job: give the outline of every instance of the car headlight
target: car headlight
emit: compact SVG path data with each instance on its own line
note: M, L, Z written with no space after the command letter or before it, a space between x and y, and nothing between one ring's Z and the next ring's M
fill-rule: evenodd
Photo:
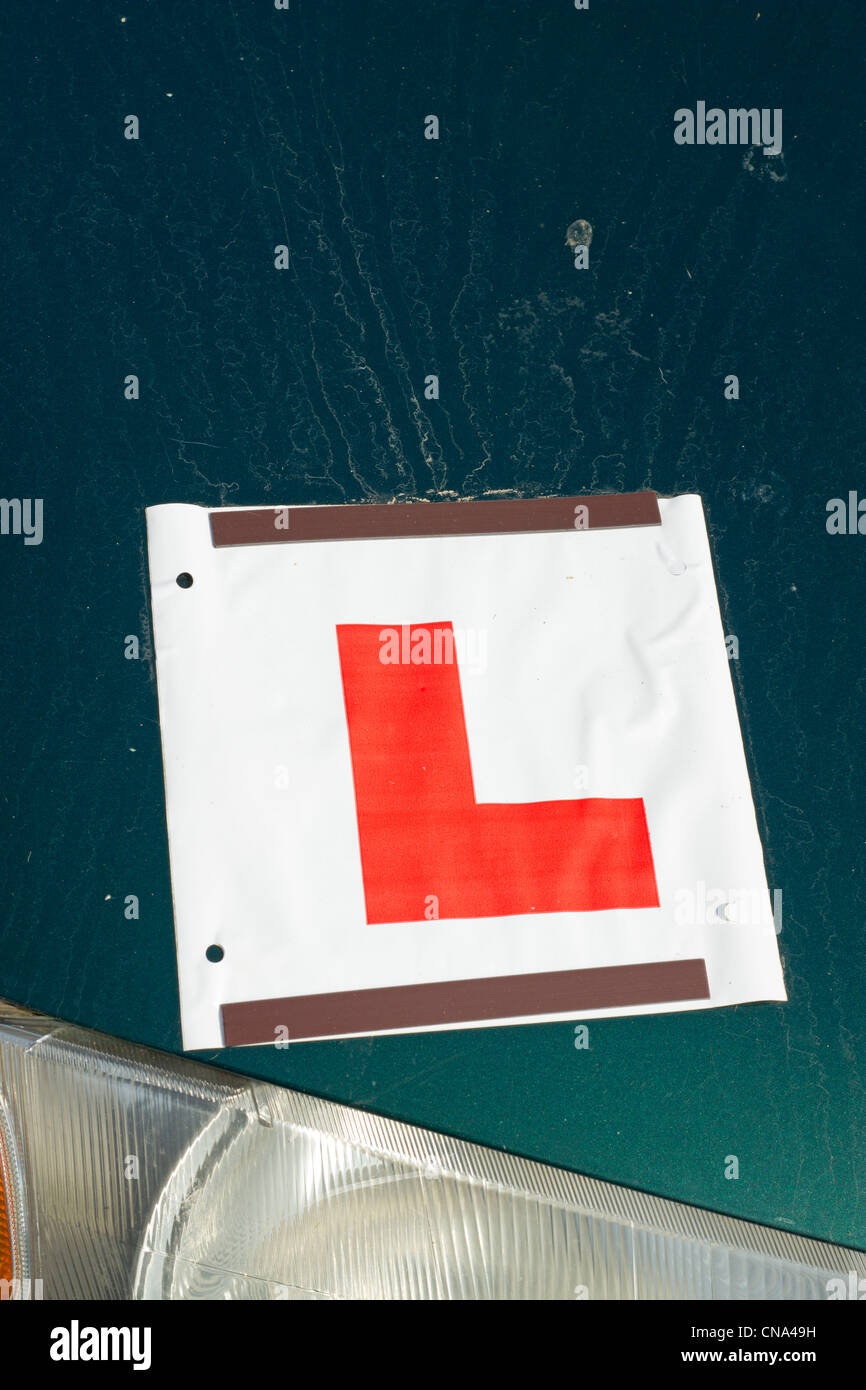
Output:
M866 1274L866 1255L633 1191L140 1047L0 1004L0 1280L0 1295L80 1299L814 1299L827 1298L828 1280Z

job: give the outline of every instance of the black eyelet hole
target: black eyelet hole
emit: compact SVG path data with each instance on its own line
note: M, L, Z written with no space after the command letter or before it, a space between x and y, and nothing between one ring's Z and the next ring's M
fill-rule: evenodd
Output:
M224 951L222 947L213 943L207 949L205 954L208 961L212 963L218 963L222 961L224 957Z
M177 575L176 584L183 589L189 589L193 584L193 576L187 572L183 572Z

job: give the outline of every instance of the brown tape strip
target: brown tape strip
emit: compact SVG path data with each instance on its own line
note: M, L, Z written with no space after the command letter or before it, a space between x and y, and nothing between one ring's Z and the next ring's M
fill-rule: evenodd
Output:
M343 539L398 538L615 528L661 524L657 495L648 491L635 493L603 494L585 497L552 497L532 499L500 499L466 502L414 503L295 507L239 510L221 509L209 512L214 547ZM587 509L577 517L578 506Z
M221 1013L225 1046L272 1042L285 1036L280 1030L287 1029L289 1041L342 1034L366 1034L401 1028L421 1029L444 1024L474 1024L485 1020L710 999L705 960L701 958L595 968L453 981L223 1004Z

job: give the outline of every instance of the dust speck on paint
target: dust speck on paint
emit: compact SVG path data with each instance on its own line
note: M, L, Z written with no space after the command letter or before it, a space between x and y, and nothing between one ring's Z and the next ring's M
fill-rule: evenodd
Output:
M580 246L589 247L592 241L593 231L591 224L586 219L577 219L567 227L565 245L572 248Z

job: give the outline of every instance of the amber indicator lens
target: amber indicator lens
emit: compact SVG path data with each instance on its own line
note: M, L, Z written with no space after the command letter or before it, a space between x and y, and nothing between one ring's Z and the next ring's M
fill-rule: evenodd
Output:
M10 1212L7 1197L7 1188L6 1179L7 1167L2 1142L2 1134L0 1134L0 1281L12 1281L13 1275L12 1240Z

